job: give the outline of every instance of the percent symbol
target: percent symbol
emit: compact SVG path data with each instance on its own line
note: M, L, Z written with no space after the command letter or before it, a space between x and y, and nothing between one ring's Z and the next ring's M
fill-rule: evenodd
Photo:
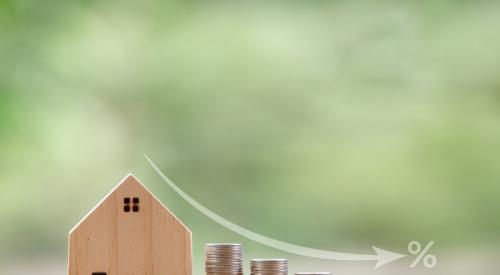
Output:
M435 267L437 263L437 259L435 255L429 254L428 253L428 252L434 243L434 241L429 242L422 250L421 244L417 241L411 241L408 246L408 250L410 254L417 255L417 256L413 263L409 267L414 268L423 258L423 263L425 267L430 268L431 268Z

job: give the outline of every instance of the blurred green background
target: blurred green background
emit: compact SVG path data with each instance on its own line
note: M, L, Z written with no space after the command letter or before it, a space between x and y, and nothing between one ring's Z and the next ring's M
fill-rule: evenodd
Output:
M66 234L125 174L132 172L194 231L194 274L202 274L204 242L244 242L248 257L291 257L291 271L321 268L339 274L393 274L407 272L412 257L374 272L372 263L340 263L296 257L248 241L215 224L184 202L160 179L142 155L146 152L172 180L199 202L237 224L264 235L300 245L346 252L371 253L371 244L405 254L409 240L437 241L432 252L438 256L438 267L431 271L421 267L411 270L411 274L491 274L499 272L500 216L500 3L491 1L66 1L0 0L0 269L2 274L66 274Z

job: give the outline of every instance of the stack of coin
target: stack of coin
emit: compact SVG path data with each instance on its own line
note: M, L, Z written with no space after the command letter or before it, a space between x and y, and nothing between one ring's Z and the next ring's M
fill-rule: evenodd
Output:
M288 261L285 259L252 259L250 268L251 270L251 275L288 275Z
M331 273L329 272L296 272L295 275L331 275Z
M242 275L243 273L242 263L243 259L243 247L241 244L223 243L214 243L212 244L206 244L205 249L206 256L205 263L205 270L207 275L217 275L221 274L226 275Z

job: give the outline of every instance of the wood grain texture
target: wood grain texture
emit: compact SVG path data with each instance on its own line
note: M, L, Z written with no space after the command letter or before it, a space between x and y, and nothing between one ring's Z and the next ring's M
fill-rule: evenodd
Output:
M91 275L95 272L105 272L109 275L192 275L192 269L191 232L157 199L131 174L124 179L69 233L69 275ZM130 198L130 212L125 212L125 198ZM133 198L138 198L140 202L133 204ZM132 211L135 204L138 208L138 212Z

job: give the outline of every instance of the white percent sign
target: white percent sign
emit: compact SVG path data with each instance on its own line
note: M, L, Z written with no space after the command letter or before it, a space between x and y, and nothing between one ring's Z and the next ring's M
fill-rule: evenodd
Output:
M431 248L434 243L434 241L428 242L424 249L422 249L421 244L417 241L411 241L408 246L408 250L410 254L417 255L417 256L413 263L409 267L414 268L422 259L423 257L423 262L424 266L428 268L432 268L436 266L437 262L437 259L435 255L429 254L428 253L429 249Z

